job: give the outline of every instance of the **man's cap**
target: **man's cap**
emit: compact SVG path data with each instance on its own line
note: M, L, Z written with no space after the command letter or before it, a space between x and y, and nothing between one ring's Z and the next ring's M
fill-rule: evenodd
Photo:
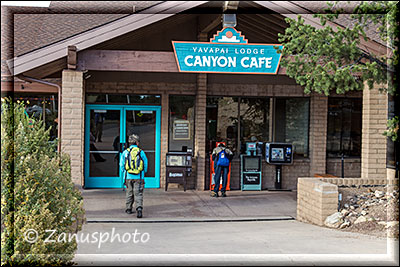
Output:
M140 139L138 135L134 134L133 134L129 136L129 141L128 139L129 143L141 142L140 141Z

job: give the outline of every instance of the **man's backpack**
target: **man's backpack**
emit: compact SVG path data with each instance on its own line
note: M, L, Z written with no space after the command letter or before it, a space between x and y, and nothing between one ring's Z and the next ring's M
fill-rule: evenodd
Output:
M224 148L218 155L217 167L218 166L222 166L226 167L229 166L230 161L229 160L228 156Z
M141 151L139 147L132 147L134 148L129 148L127 149L128 153L128 155L125 159L125 169L128 173L133 174L138 174L142 171L144 170L144 163L141 157L140 156Z

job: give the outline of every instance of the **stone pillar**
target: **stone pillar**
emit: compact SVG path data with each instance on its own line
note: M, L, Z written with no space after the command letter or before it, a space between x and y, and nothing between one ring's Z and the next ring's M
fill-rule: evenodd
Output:
M206 107L207 85L207 74L197 74L197 89L196 100L195 123L195 153L197 165L197 183L196 190L204 190L205 188L206 171L205 168L206 160L205 162L206 156L205 142L206 140Z
M81 71L63 70L62 75L62 97L60 106L61 108L61 151L70 155L71 161L71 172L72 180L74 183L83 185L84 171L84 166L83 162L84 156L84 103L84 83L83 74Z
M310 165L310 176L313 177L317 173L321 174L325 174L326 170L326 160L327 126L328 99L325 95L312 94L310 104L310 124L309 141Z
M388 97L387 93L381 93L376 89L369 90L367 85L363 91L362 133L361 164L361 177L375 179L382 178L386 178L387 175L386 166L387 137L383 136L384 129L385 131L388 117Z
M166 176L166 153L168 152L169 132L168 126L169 116L169 96L166 92L162 96L162 102L161 123L161 150L160 183L160 188L165 188Z

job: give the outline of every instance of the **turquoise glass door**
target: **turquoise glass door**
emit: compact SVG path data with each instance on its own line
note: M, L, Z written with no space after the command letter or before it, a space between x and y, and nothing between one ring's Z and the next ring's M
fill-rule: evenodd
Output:
M160 188L160 131L161 107L157 106L135 106L105 105L87 104L86 109L85 134L85 188L123 188L123 178L119 168L119 162L121 153L127 146L128 136L133 133L140 135L140 146L146 154L148 161L148 171L145 176L145 188Z

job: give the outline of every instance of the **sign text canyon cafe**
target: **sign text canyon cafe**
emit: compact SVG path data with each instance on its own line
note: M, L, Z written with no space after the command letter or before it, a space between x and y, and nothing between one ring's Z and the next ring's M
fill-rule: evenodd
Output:
M209 42L190 42L172 41L173 46L178 67L180 72L211 73L231 73L254 74L277 74L281 56L274 47L283 49L283 45L273 44L249 44L247 39L239 32L236 29L227 27L218 32Z

